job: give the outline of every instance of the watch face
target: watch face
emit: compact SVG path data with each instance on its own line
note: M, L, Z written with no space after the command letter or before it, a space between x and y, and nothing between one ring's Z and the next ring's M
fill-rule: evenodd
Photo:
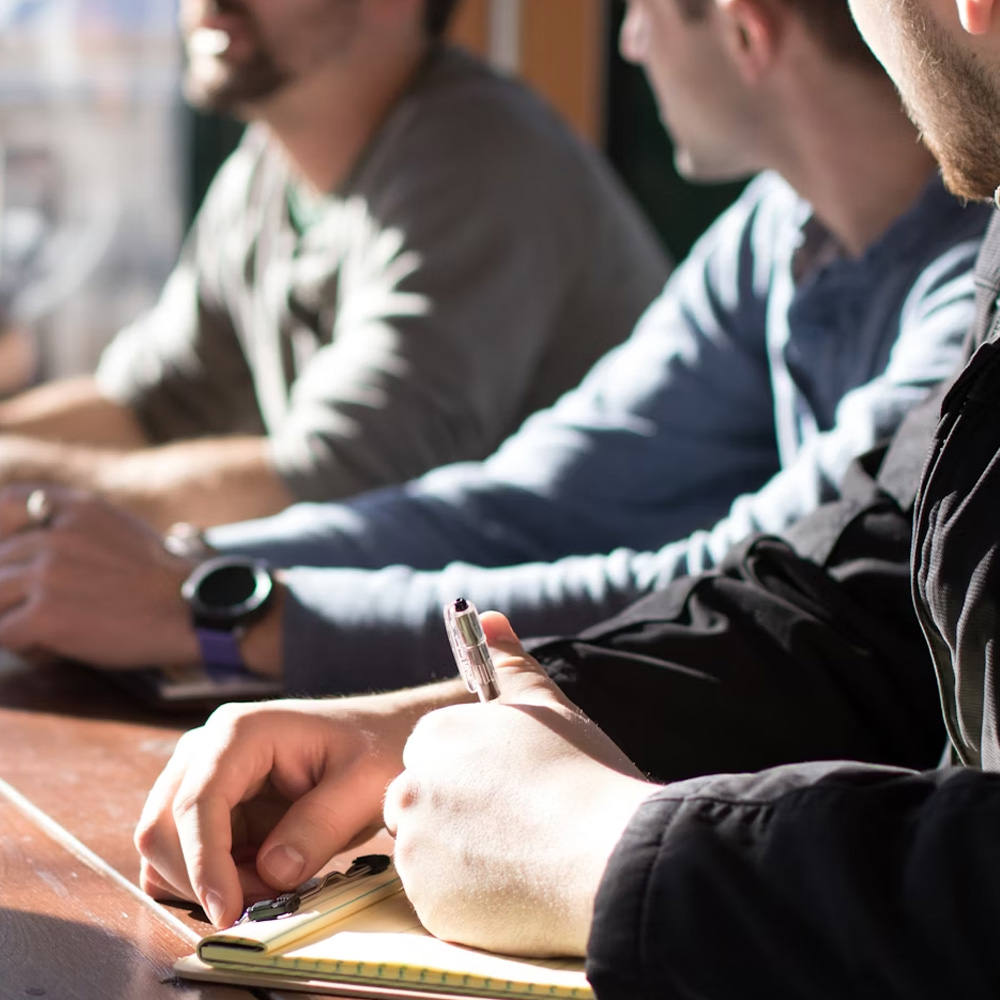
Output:
M226 565L218 568L203 579L197 591L197 595L201 603L210 609L224 609L243 604L253 596L257 587L256 576L251 568L243 565Z
M185 582L182 593L189 604L196 625L220 628L231 628L250 619L264 607L272 591L272 580L265 567L253 560L239 557L220 557L201 564Z

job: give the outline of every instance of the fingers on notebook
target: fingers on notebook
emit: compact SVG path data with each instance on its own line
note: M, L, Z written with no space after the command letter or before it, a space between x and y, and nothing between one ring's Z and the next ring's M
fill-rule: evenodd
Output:
M184 737L164 770L157 779L147 797L134 837L134 844L142 859L144 872L148 871L152 874L143 881L142 888L151 895L159 896L158 889L168 889L178 898L192 900L194 895L189 882L172 813L174 798L184 772L181 753Z
M140 875L139 884L143 891L155 898L162 901L185 900L190 897L182 893L156 870L149 861L143 858L140 863Z
M205 765L200 729L183 736L172 757L151 790L135 834L135 844L144 862L143 889L152 895L167 895L199 902L214 923L236 920L242 911L243 892L238 871L232 855L231 795L213 784L214 768Z
M211 794L186 796L182 784L175 807L174 814L180 846L186 866L187 876L196 898L202 905L213 924L217 926L227 926L239 918L243 907L243 890L232 853L231 805L226 798Z
M360 833L371 826L371 812L364 789L351 781L352 776L361 781L361 775L351 768L332 767L323 777L318 784L293 802L265 839L258 854L257 870L265 882L276 888L288 889L313 876L333 856L357 840Z

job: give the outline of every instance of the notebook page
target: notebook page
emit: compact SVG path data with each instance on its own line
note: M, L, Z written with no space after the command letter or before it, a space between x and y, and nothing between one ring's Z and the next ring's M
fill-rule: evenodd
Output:
M579 990L578 997L591 995L580 960L526 960L502 956L445 942L432 937L422 926L405 895L400 893L360 912L345 922L345 929L335 930L318 940L266 958L267 965L316 975L411 982L427 988L453 987L494 988L496 983L510 983L514 992L518 984Z
M342 883L331 887L310 900L308 907L292 915L275 920L242 923L204 938L198 946L199 956L206 961L213 961L212 956L220 949L238 949L248 953L244 961L254 961L253 952L271 954L326 934L333 924L346 920L388 896L402 893L402 884L393 867L384 872L355 883Z

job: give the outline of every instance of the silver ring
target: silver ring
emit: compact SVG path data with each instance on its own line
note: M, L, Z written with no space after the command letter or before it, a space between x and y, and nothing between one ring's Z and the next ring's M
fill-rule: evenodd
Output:
M35 489L28 496L25 503L26 514L30 525L37 528L44 528L49 526L54 515L54 507L51 499L44 489Z

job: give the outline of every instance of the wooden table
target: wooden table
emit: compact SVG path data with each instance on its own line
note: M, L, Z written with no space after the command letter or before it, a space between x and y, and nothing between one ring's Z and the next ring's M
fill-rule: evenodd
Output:
M180 983L172 978L173 960L188 952L209 926L189 911L159 905L137 889L139 863L131 838L147 792L183 731L200 721L198 717L153 715L106 678L70 664L34 669L0 654L0 981L0 998L48 997L54 1000L244 1000L254 997L303 999L306 995Z

